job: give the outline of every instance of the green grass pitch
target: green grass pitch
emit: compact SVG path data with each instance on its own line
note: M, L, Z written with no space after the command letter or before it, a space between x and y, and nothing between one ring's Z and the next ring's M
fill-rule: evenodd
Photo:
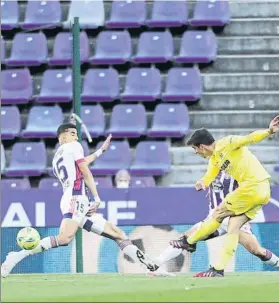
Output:
M153 278L142 275L99 274L93 275L81 274L77 274L13 275L1 280L1 302L146 302L144 301L153 302L279 302L279 272L258 272L256 273L234 273L228 274L223 278L194 278L189 274L181 274L175 277L160 277Z

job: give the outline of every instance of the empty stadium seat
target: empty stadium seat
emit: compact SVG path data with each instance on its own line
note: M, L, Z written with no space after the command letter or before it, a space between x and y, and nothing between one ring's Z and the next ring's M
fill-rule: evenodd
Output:
M45 172L46 168L47 158L45 144L42 142L30 142L26 143L20 142L14 144L12 148L10 160L10 166L6 170L5 175L9 177L32 176L40 176Z
M12 30L12 29L17 27L18 25L19 17L19 13L18 2L16 1L5 0L5 1L2 0L1 3L1 30Z
M62 189L62 187L58 179L56 178L44 178L40 180L38 188L42 189L55 190L57 189L60 190Z
M180 104L161 104L157 105L154 113L152 125L151 129L148 132L148 136L153 137L183 137L189 130L189 115L187 106L182 103Z
M131 56L132 50L132 43L130 34L126 31L102 31L98 36L96 41L95 54L90 60L92 64L123 64L129 61Z
M142 104L134 104L126 105L120 104L114 106L111 116L110 121L110 126L108 130L107 129L107 134L112 134L113 137L139 137L145 134L147 126L147 121L145 109Z
M47 62L48 51L47 46L47 41L46 37L44 33L40 32L41 33L17 33L14 38L12 44L11 54L10 58L6 59L6 65L13 66L38 66L42 64Z
M1 64L4 64L5 63L6 53L6 43L2 37L1 38Z
M2 104L28 103L32 97L33 93L33 84L29 69L25 68L26 69L15 69L5 70L1 71L1 100Z
M19 136L21 128L20 112L19 111L18 107L14 106L6 107L8 106L2 106L1 109L1 138L4 139L14 139L14 138Z
M1 174L5 171L6 167L6 157L4 147L2 143L1 144Z
M0 181L1 187L3 189L30 189L31 187L30 182L28 178L25 178L21 179L1 179L1 183Z
M49 65L68 65L72 64L72 58L73 46L72 42L73 38L72 33L64 32L59 32L55 38L53 51L53 55L49 60ZM86 32L82 31L81 33L80 31L80 61L83 63L88 61L89 55L89 41Z
M162 101L195 101L201 98L202 90L202 79L199 68L171 68L168 72L166 82L165 91L162 95Z
M215 60L217 55L217 43L215 35L212 31L208 30L209 31L188 31L184 32L181 43L179 55L176 57L176 61L180 63L208 63Z
M89 132L92 137L98 137L104 134L105 126L105 115L102 106L98 105L93 105L89 106L82 106L81 109L81 117Z
M121 169L128 169L130 165L131 159L131 154L128 142L126 141L114 141L112 140L110 145L107 151L99 158L94 162L93 166L90 168L93 175L113 175L117 173ZM96 148L96 150L102 146L103 142L99 142Z
M154 0L153 3L152 14L151 19L146 22L149 27L178 27L184 25L188 23L188 7L186 1L170 1Z
M138 42L136 55L134 56L133 61L137 63L163 63L168 61L173 58L173 38L169 30L164 32L143 32L140 36Z
M229 5L229 1L224 0L218 1L220 0L211 0L207 1L197 1L196 4L194 11L194 15L192 19L190 20L190 24L196 26L223 26L229 23L230 23L231 14Z
M136 28L144 25L146 16L146 5L145 1L141 0L137 0L121 1L115 0L117 1L113 1L110 13L110 19L106 23L107 28Z
M98 188L113 188L113 185L112 180L110 176L105 176L107 177L94 177L95 183Z
M36 106L31 108L29 115L26 129L22 131L23 137L30 138L49 138L56 137L57 129L63 121L63 114L61 108L56 105L54 106Z
M104 11L104 5L103 0L72 0L70 4L70 7L67 20L64 24L64 28L70 28L74 22L74 17L79 17L79 22L80 26L82 29L89 28L96 28L104 25L105 14Z
M152 187L156 187L156 184L154 178L151 176L132 176L130 183L130 187L133 188L139 188Z
M114 100L119 98L119 75L117 71L112 68L107 69L89 69L86 73L83 84L83 88L81 98L83 102L92 102L90 101L97 102L95 101L102 102L110 102Z
M62 14L60 2L59 0L54 0L48 1L28 1L25 12L25 19L22 25L22 29L31 29L36 28L42 26L49 28L58 26L61 22Z
M160 71L156 68L131 68L128 72L126 78L126 82L125 89L120 98L124 101L153 101L161 97L161 78Z
M135 152L134 162L130 168L131 173L134 175L155 175L153 176L163 175L169 172L171 168L171 162L170 147L168 143L166 142L147 141L143 141L138 143Z
M72 99L72 69L58 69L56 70L46 70L43 75L41 85L41 89L38 97L37 98L38 103L45 103L49 102L51 103L70 102Z

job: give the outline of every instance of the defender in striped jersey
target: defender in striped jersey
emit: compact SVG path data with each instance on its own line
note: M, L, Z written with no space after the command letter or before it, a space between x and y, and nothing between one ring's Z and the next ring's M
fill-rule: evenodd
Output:
M119 245L120 249L134 261L140 264L144 268L149 271L153 271L159 268L147 257L145 253L132 243L121 229L104 219L101 215L96 213L98 207L101 201L99 197L95 182L88 165L94 161L107 149L110 143L111 136L109 136L100 149L85 158L82 146L78 141L77 130L75 124L67 123L60 126L57 131L57 135L60 145L53 159L53 171L55 175L59 180L63 188L63 195L60 202L60 206L63 217L58 235L43 238L35 249L9 253L1 267L1 276L4 277L8 276L12 269L24 258L47 250L61 246L67 246L74 238L79 227L102 236L108 237L113 240ZM93 194L95 202L91 203L89 191ZM165 272L160 271L162 276Z
M210 184L208 192L206 196L209 202L209 213L205 221L212 215L212 213L230 192L234 191L238 186L237 181L231 176L222 171L220 171L215 180ZM253 234L249 222L242 226L240 233L239 243L240 243L252 254L258 257L265 263L273 266L279 268L279 258L269 250L262 247L261 246L256 238ZM159 266L174 258L175 258L181 254L183 250L186 250L185 241L191 235L199 228L204 221L201 221L186 231L180 239L171 241L169 247L160 255L154 259L155 263ZM217 231L212 234L203 240L204 241L227 234L229 218L225 218ZM156 271L148 274L156 277Z

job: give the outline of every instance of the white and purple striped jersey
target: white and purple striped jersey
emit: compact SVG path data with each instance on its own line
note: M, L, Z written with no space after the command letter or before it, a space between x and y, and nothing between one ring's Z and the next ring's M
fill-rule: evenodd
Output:
M86 195L87 191L83 177L79 168L78 164L85 161L84 156L84 151L82 146L79 142L75 142L67 143L60 146L57 150L54 156L52 163L53 170L54 174L60 182L63 188L64 194L66 190L71 189L72 191L72 195Z
M229 193L235 190L238 186L238 184L236 180L231 176L225 173L225 171L220 171L216 178L211 184L209 187L209 190L207 196L209 200L209 211L211 211L217 207L223 200L226 196Z

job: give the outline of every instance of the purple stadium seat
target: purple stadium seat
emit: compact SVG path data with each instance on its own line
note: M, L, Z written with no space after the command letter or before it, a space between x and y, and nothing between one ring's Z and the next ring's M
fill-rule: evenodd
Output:
M53 190L62 190L62 187L58 179L56 178L44 178L40 180L38 188L42 189Z
M151 176L132 176L130 184L131 189L132 188L139 188L152 187L156 187L156 184L154 178Z
M16 1L12 1L8 0L4 1L2 0L1 3L1 30L10 30L17 27L18 26L19 16L18 2Z
M46 70L43 75L42 80L40 93L36 100L40 103L44 103L51 102L51 103L69 102L72 100L72 69L58 69L56 70Z
M72 64L72 48L73 50L72 41L73 37L71 33L65 32L59 32L55 38L53 51L53 55L49 60L49 65L68 65ZM89 57L89 42L87 34L83 31L84 32L80 32L80 59L82 63L87 62Z
M1 71L1 100L2 104L28 103L32 97L33 93L33 84L29 69L25 68L26 69L15 69L5 70Z
M48 28L52 28L60 25L62 16L61 6L59 0L54 0L48 1L28 1L25 13L25 19L22 25L22 29L31 29L39 27L44 26Z
M179 104L161 104L157 105L154 114L152 126L148 133L148 137L183 137L189 130L189 115L187 106L183 103Z
M36 106L31 108L28 118L27 127L22 132L23 137L28 138L51 138L56 137L56 133L59 126L63 121L63 114L61 108L56 105L54 106Z
M161 78L160 71L156 68L131 68L128 72L126 77L126 81L125 90L121 96L122 101L153 101L161 97Z
M20 112L19 111L18 107L14 106L7 107L3 106L1 108L1 138L4 139L14 139L14 138L19 136L21 128Z
M1 64L4 64L5 63L6 53L6 43L2 37L1 38Z
M30 189L31 187L30 182L28 178L25 178L21 179L1 179L1 182L0 182L2 190L3 188L8 189Z
M210 0L208 1L197 1L196 4L193 17L190 21L190 24L196 26L223 26L230 23L231 14L229 5L229 1L225 0L217 1L219 0Z
M133 60L134 62L139 63L164 63L172 59L173 59L173 38L169 30L164 32L143 32L140 36L138 42L137 48L137 52Z
M95 55L90 58L91 63L96 64L123 64L129 61L131 56L132 50L132 44L131 37L128 31L101 31L97 38L95 51Z
M105 176L107 177L94 177L95 182L98 188L113 188L113 185L112 180L110 176Z
M82 106L81 109L81 117L89 132L92 137L98 137L104 134L105 126L105 116L104 111L101 105L93 105L89 106Z
M15 143L12 148L10 162L10 166L6 170L6 176L12 177L29 176L39 176L43 174L46 170L47 157L46 152L45 144L42 142L31 142L25 143L19 142L21 143Z
M119 75L117 71L111 67L107 69L89 69L86 74L84 79L82 95L81 98L83 102L92 102L90 101L97 102L95 101L102 102L110 102L114 100L119 98Z
M1 174L5 171L6 167L6 156L3 144L1 142Z
M113 137L139 137L145 134L147 127L147 121L145 109L142 104L134 104L126 105L120 104L114 106L111 116L109 129L107 130L107 134L112 134Z
M274 170L275 172L279 172L279 166L275 166Z
M138 143L135 152L134 162L130 168L132 175L153 175L157 176L159 175L163 175L169 172L171 168L171 157L169 149L170 147L168 143L166 142L147 141L143 141Z
M112 139L109 149L99 158L95 161L93 166L91 166L91 172L95 175L113 175L117 173L121 169L128 169L130 165L131 159L131 155L128 141L113 141ZM100 148L103 142L99 142L96 149Z
M176 58L176 61L180 63L208 63L215 60L217 55L217 43L215 34L211 31L188 31L184 32L181 42L180 50L179 54Z
M17 33L14 38L12 45L11 56L10 58L6 59L6 64L10 66L27 66L25 65L34 66L38 66L44 63L46 63L47 59L48 52L47 45L47 41L46 37L44 33L40 32L41 33Z
M96 28L104 25L104 20L105 16L104 9L104 5L103 0L72 0L71 2L67 20L64 24L64 28L70 28L74 21L74 17L79 17L79 22L80 26L82 29L91 28Z
M199 68L171 68L168 73L166 81L166 86L165 91L162 95L162 101L194 101L198 100L201 96L202 92L202 79Z
M178 27L184 25L188 23L188 7L186 1L169 1L155 0L153 2L153 6L151 19L146 22L149 27Z
M144 0L133 0L121 1L115 0L117 1L113 1L111 10L110 15L110 19L106 23L107 28L136 28L144 25L145 20L146 16L146 4Z

